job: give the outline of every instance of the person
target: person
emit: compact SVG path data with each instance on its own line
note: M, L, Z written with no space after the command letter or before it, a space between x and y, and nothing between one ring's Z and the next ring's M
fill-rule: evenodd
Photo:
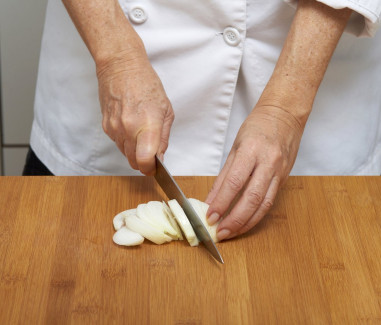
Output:
M168 168L175 175L218 175L207 198L209 222L214 223L226 214L218 228L219 240L231 238L252 229L271 208L278 190L290 175L379 175L381 171L381 67L381 39L376 32L380 17L381 1L356 0L302 0L297 1L253 0L222 1L186 0L147 1L113 0L49 0L43 38L35 102L35 115L31 136L31 155L54 175L151 175L155 172L154 154L164 158Z

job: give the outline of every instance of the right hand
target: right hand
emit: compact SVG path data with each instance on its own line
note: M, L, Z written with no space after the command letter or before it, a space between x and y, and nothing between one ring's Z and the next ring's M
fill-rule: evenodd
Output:
M146 175L153 175L155 171L155 153L162 159L168 145L170 129L174 119L174 113L170 102L166 95L164 88L158 76L152 67L146 55L144 54L132 59L122 53L115 58L108 60L97 66L97 71L99 90L99 97L103 116L102 125L104 131L116 144L119 149L127 158L132 168L139 170Z

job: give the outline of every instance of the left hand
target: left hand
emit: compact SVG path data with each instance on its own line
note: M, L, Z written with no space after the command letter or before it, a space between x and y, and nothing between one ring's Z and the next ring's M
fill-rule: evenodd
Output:
M224 215L239 192L243 190L242 194L227 216L223 219L218 228L218 240L228 239L247 232L259 222L269 210L273 204L277 192L280 186L286 181L295 161L304 127L288 110L275 106L258 104L241 126L226 162L223 168L214 183L213 187L206 200L210 206L207 214L210 218L209 223L213 224Z
M287 179L295 160L304 128L312 108L313 102L331 57L352 12L349 8L338 10L313 0L300 0L289 32L273 73L256 106L240 128L230 153L223 168L206 200L210 206L208 211L209 223L213 224L226 213L226 217L219 223L217 236L219 240L234 237L247 231L260 221L273 204L278 189Z

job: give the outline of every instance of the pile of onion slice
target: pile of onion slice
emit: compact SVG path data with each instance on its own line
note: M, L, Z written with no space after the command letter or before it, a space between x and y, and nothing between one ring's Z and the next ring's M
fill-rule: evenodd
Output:
M118 245L133 246L139 245L143 242L145 238L156 244L161 244L175 240L183 240L185 237L191 246L197 246L199 242L189 221L179 203L175 200L169 200L168 205L163 201L151 201L145 204L140 204L137 208L124 211L116 215L113 220L113 224L116 231L113 237L113 241ZM216 231L218 224L211 226L207 223L206 215L209 205L196 199L191 198L189 201L205 226L214 242L217 242Z

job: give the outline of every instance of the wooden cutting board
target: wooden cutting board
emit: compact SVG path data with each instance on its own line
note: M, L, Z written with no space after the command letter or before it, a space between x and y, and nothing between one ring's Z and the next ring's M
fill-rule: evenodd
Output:
M185 242L174 242L160 246L147 242L136 248L118 247L112 241L113 232L112 217L122 210L136 207L139 203L166 199L152 177L0 177L0 324L113 324L381 324L381 177L291 177L279 194L272 212L249 234L217 245L225 261L225 266L215 262L202 247L192 248ZM186 196L204 200L212 185L213 177L176 177Z

